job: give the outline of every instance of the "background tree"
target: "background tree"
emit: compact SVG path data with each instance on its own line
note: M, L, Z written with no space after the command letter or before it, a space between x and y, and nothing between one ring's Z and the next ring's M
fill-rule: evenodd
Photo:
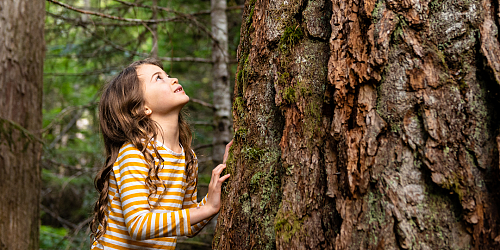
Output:
M412 1L368 0L362 1L248 0L245 4L238 57L238 69L233 110L235 131L235 139L227 170L232 176L227 184L213 247L219 249L498 249L500 245L499 210L500 84L499 6L497 0L456 1Z
M230 89L229 64L230 56L228 50L228 24L226 12L227 4L227 0L211 0L211 16L212 36L214 37L212 51L213 68L212 71L213 81L212 85L213 93L214 115L214 119L213 148L213 160L217 162L222 162L225 151L225 145L231 140L232 136L231 129L232 125L231 116L231 94Z
M39 162L42 146L39 136L42 123L42 83L43 77L45 1L41 0L32 1L22 0L18 1L1 1L0 7L0 152L0 249L24 249L37 250L39 245L38 237L39 231L40 172Z
M103 149L99 133L96 109L101 86L132 61L150 56L158 58L163 61L167 73L178 78L191 99L185 109L195 134L194 147L200 163L199 196L204 197L213 164L221 162L215 157L214 140L215 136L214 115L219 107L226 110L225 121L230 121L230 81L236 66L231 67L231 58L235 58L239 36L242 2L228 0L227 7L217 8L218 13L227 14L226 29L225 57L218 61L225 64L224 80L227 96L217 96L217 101L229 100L225 108L214 102L212 69L215 61L212 56L215 36L211 26L211 1L147 0L130 1L116 0L67 0L61 1L47 0L46 38L47 46L44 73L44 119L43 138L46 142L42 159L43 170L41 249L83 249L89 245L86 229L92 205L96 198L92 180L97 170L102 164ZM193 247L209 249L214 228L203 231L196 238L179 240L178 249ZM226 127L227 133L231 139L231 128Z

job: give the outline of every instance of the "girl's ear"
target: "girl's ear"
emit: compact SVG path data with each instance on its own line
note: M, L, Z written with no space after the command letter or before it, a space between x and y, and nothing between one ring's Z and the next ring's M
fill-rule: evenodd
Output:
M152 110L150 108L146 107L145 108L145 114L149 116L150 115L152 114Z

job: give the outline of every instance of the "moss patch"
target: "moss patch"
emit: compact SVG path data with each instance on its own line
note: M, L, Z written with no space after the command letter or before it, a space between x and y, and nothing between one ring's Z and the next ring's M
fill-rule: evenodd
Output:
M247 132L248 134L248 129L244 128L237 128L239 129L235 132L234 137L237 140L242 140L242 141L246 140Z
M289 49L295 45L301 40L304 35L304 34L299 24L294 27L292 26L286 27L282 36L279 43L280 44L280 48L283 52Z
M306 119L304 119L304 128L307 136L311 138L312 138L314 134L320 132L321 128L322 106L322 100L314 99L309 101L306 105L306 109L305 110L306 114ZM314 145L309 145L307 146L311 148Z
M234 101L233 108L237 113L239 117L239 118L243 118L245 114L243 98L241 97L236 97Z
M284 89L282 95L283 99L288 103L292 103L296 102L296 96L295 89L291 86Z
M284 242L288 243L293 236L298 232L302 231L302 226L304 222L308 217L309 216L306 216L300 219L292 212L291 211L285 215L282 214L280 209L280 211L276 217L275 222L275 230L277 235L282 237L284 241Z
M264 153L265 153L265 150L253 147L244 147L241 152L242 154L246 159L259 161Z

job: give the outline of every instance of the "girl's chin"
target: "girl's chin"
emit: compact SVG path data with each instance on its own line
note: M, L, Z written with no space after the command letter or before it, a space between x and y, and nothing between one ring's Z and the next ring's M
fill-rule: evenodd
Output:
M185 99L183 100L182 105L183 106L188 103L190 99L189 96L185 95L184 94Z

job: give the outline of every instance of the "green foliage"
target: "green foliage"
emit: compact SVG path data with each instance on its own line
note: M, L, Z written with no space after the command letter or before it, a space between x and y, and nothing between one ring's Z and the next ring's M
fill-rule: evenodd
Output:
M76 238L70 238L71 234L69 230L65 228L57 228L49 226L43 225L40 228L40 242L39 249L44 250L48 250L83 249L87 249L90 244L90 238L86 234L84 230L79 231Z
M42 225L40 228L40 249L62 249L66 248L68 244L68 240L64 238L68 234L68 230L64 228L56 228L48 226Z
M211 179L211 175L209 174L199 174L198 177L198 182L201 183L209 183Z

